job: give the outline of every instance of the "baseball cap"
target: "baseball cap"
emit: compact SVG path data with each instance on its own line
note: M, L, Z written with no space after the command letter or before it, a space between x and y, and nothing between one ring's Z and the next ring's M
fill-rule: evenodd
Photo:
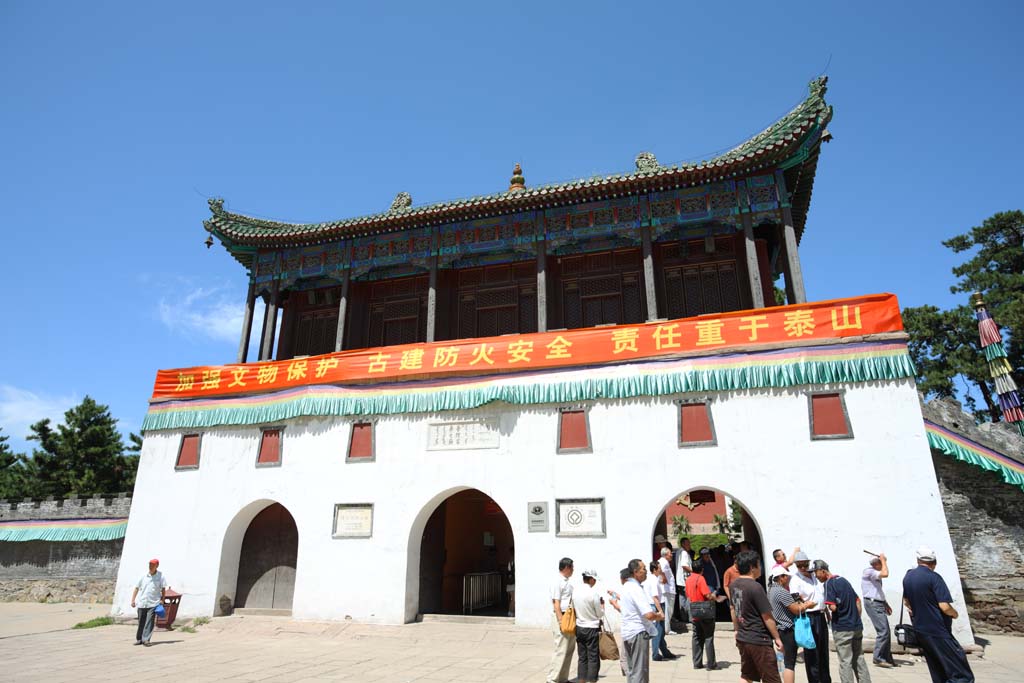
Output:
M600 578L599 577L595 570L592 569L582 570L582 576L592 578L596 580Z
M821 570L828 571L829 567L828 563L823 560L818 559L813 562L812 569L815 571Z
M152 565L159 565L159 560L155 558L154 558L150 560L149 559L149 564Z
M654 542L657 543L662 543L666 542L666 537L660 534L659 534L654 537Z
M771 568L770 576L772 580L780 576L788 575L788 572L783 566L779 565Z
M810 559L806 553L802 551L800 551L795 554L794 558L794 562L798 562L807 561Z
M701 549L699 554L702 555L710 555L710 550L706 547Z
M922 545L916 550L916 556L919 561L933 562L936 561L936 554L934 550L928 546Z

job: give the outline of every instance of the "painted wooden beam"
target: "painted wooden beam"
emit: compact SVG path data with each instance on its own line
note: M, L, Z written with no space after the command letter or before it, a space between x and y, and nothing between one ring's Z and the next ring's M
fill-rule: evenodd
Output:
M647 306L647 320L650 321L658 319L658 312L653 261L653 253L651 235L651 229L649 225L641 227L642 247L643 273L645 291Z
M243 317L241 336L237 358L237 363L246 363L249 349L255 302L255 283L250 283L248 289Z
M743 227L746 262L752 304L752 308L761 308L765 306L763 286L761 281L760 270L752 226L752 216L748 213L744 213L741 217Z

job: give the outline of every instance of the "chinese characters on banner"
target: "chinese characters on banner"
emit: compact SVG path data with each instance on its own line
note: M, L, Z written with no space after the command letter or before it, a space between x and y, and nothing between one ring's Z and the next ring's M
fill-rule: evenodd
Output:
M618 362L678 354L692 355L735 348L784 343L813 343L820 340L899 331L903 329L896 297L890 293L855 298L726 313L653 323L446 341L355 350L293 360L158 371L152 401L263 392L313 384L354 383L463 374L505 372Z

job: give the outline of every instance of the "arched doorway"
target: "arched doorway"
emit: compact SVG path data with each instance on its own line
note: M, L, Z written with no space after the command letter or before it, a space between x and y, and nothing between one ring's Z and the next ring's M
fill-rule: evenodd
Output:
M285 507L278 503L271 503L256 514L246 529L239 554L237 580L234 601L234 608L291 610L294 591L298 543L298 532L294 519Z
M493 499L477 489L464 489L444 498L428 516L418 539L412 539L411 546L418 540L418 614L470 614L486 616L512 616L507 589L509 581L508 567L513 553L513 534L507 516Z
M762 565L772 566L770 557L766 560L762 536L756 520L742 503L721 490L708 487L696 487L682 492L666 504L655 520L651 538L652 559L658 559L664 540L670 543L674 551L680 547L684 537L689 539L694 562L700 557L702 548L709 549L710 567L705 563L705 577L710 585L721 584L721 578L732 563L736 547L740 545L755 551L761 556ZM730 621L728 606L724 603L720 603L716 621ZM678 566L678 558L674 557L674 568ZM708 568L714 572L714 577L707 573ZM767 571L762 571L762 582Z

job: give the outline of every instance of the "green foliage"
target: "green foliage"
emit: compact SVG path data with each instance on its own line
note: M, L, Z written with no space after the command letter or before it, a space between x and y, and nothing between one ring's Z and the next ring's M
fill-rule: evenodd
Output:
M672 529L670 533L670 537L678 538L688 534L692 527L690 521L683 515L674 515L671 519Z
M732 533L736 535L742 535L743 531L743 508L733 500L729 510L729 526Z
M731 538L727 534L721 533L716 534L707 534L695 535L690 537L692 550L696 553L703 547L714 548L720 545L727 545L731 542Z
M193 619L193 625L197 627L202 626L208 624L212 620L208 617L203 616Z
M195 628L191 625L186 625L177 629L176 628L177 632L181 632L186 633L193 634L197 632Z
M75 629L86 629L110 625L114 624L114 619L110 616L102 616L100 617L96 617L87 621L78 623L72 627Z
M81 403L65 413L63 423L53 427L48 418L31 425L29 439L39 443L30 458L18 454L12 462L5 443L0 442L0 488L5 496L10 498L54 496L63 497L70 493L86 495L132 491L139 457L125 452L123 441L107 406L98 404L88 395Z
M961 398L980 420L1000 421L1001 415L988 368L981 351L973 308L968 302L947 311L929 305L903 309L904 326L910 337L909 350L918 372L919 389L927 396ZM1024 211L999 212L964 234L945 240L942 244L957 253L971 252L970 258L952 270L959 279L950 292L970 295L980 291L990 312L1004 333L1004 346L1018 383L1024 373ZM958 391L957 378L976 386L986 405L979 409L970 393Z
M728 535L730 528L730 521L727 516L718 514L713 514L713 523L716 527L720 535Z

